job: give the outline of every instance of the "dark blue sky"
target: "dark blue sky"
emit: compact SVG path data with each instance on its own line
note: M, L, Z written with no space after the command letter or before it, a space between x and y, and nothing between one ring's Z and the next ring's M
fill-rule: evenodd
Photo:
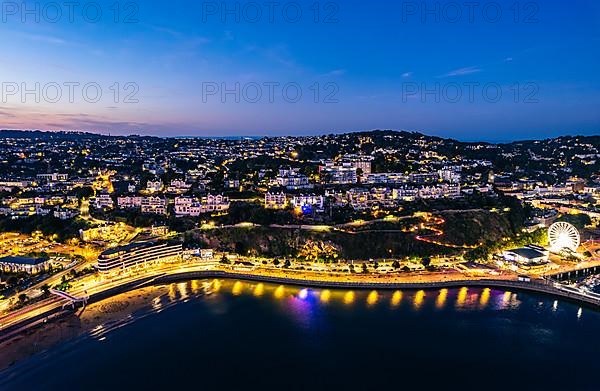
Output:
M599 134L600 127L600 2L592 0L496 1L451 2L447 1L362 1L240 2L160 1L120 2L117 13L113 1L86 3L72 10L63 3L29 2L16 8L3 5L0 32L2 96L0 103L0 127L10 128L75 129L117 134L194 135L220 135L312 134L375 129L405 129L462 139L504 140L555 136L561 134ZM38 93L24 94L24 89L34 90L39 82Z

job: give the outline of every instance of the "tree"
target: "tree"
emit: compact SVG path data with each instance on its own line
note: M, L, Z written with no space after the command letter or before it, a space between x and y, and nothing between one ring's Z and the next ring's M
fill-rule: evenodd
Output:
M75 189L75 195L79 200L83 199L87 199L94 195L94 191L92 187L86 186L85 186Z
M367 272L368 274L368 269L366 263L363 263L362 266L362 273L366 274Z
M362 176L364 172L362 168L357 168L356 173L358 181L358 183L361 183L362 177Z
M13 275L9 277L8 278L6 282L8 284L6 285L13 286L17 284L19 279L18 278L18 277Z
M581 213L579 214L566 214L557 219L557 221L563 221L571 224L579 230L583 230L585 226L591 225L592 222L590 217L586 214Z
M392 263L392 267L395 269L399 269L400 268L400 264L398 260L396 260Z
M425 267L426 267L430 266L431 262L431 258L429 257L423 257L421 261L422 265Z
M50 286L49 288L48 284L45 284L40 287L42 288L40 288L44 295L48 295L49 294Z
M477 248L469 250L465 253L464 258L466 260L472 262L479 261L481 260L486 261L488 260L492 250L485 245L484 245Z
M299 252L299 257L303 258L307 261L312 262L321 261L328 262L332 262L338 259L339 256L337 248L331 244L320 241L307 241L304 245Z
M230 264L230 262L226 255L224 254L223 254L220 261L221 264Z
M28 296L24 293L23 293L19 295L18 298L21 303L24 303L28 300Z

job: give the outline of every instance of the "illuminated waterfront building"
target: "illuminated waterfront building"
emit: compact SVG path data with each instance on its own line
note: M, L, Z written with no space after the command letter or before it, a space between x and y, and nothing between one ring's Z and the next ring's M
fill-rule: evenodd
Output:
M173 261L181 258L183 254L182 243L156 242L136 242L130 244L109 249L100 254L98 258L98 269L101 273L105 273L115 269L125 269L134 266L140 266L149 263L156 263L160 262Z
M15 256L8 256L0 258L0 270L7 272L23 272L27 273L34 274L47 270L50 264L50 260L46 258L38 258Z
M535 264L546 263L548 259L549 252L540 247L531 245L526 247L521 248L517 248L504 251L502 255L505 261L509 261L516 262L523 264Z

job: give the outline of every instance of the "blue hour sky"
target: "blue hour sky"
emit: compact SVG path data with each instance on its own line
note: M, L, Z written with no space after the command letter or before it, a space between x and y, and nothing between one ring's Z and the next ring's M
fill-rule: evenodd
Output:
M0 20L0 78L3 86L0 101L0 128L82 130L113 134L194 135L198 136L312 134L377 129L402 129L461 139L498 141L572 134L600 134L600 2L594 0L494 1L453 2L445 1L299 1L295 2L177 1L110 2L81 2L75 8L62 2L3 2Z

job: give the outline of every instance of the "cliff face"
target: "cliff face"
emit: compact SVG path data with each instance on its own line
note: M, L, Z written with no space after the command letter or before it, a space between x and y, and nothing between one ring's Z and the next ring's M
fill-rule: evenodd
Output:
M408 221L395 224L375 224L357 229L353 232L347 231L314 231L265 227L247 228L229 228L194 232L194 240L208 247L244 255L260 255L272 257L296 257L306 244L311 242L320 246L333 246L341 259L360 260L388 258L417 257L436 255L460 255L464 250L460 248L452 248L415 239L418 235L425 236L431 235L435 232L426 228L406 233ZM497 242L503 238L513 236L511 224L506 214L484 211L443 212L444 224L431 226L443 231L442 235L433 237L438 242L462 246L471 246L490 241ZM418 221L414 221L414 226L419 226Z
M308 241L335 247L341 259L359 260L374 259L390 257L418 256L457 253L457 251L435 245L417 241L412 233L394 232L363 232L354 234L334 231L328 232L317 232L301 230L266 228L265 227L250 229L231 228L197 233L195 239L202 242L209 247L245 255L250 254L278 257L296 256Z
M475 212L469 211L460 211L456 212L445 212L440 214L445 220L445 224L440 228L445 232L442 237L442 241L459 245L475 245L487 241L498 242L504 237L509 237L513 235L513 231L511 228L511 223L506 215L502 214L485 211L479 211Z

